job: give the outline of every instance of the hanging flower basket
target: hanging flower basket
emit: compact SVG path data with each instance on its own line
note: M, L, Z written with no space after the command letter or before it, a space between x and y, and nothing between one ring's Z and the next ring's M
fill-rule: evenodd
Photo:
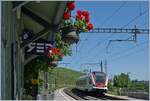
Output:
M67 4L67 8L64 13L63 16L63 22L61 28L62 36L62 40L70 44L76 43L78 42L80 38L79 37L79 33L81 32L85 32L93 29L93 25L94 24L90 23L90 15L88 11L85 11L77 10L75 18L74 16L71 16L71 11L74 10L75 6L75 2L73 1L68 1Z
M58 63L58 61L51 61L51 63L50 61L48 65L51 67L57 67Z
M78 43L79 39L79 32L76 26L70 26L62 28L62 40L65 42L69 44Z
M58 64L59 59L61 59L63 55L60 50L59 48L50 48L48 47L47 51L48 49L47 57L48 55L48 59L47 63L48 61L48 66L54 68L52 67L56 67Z

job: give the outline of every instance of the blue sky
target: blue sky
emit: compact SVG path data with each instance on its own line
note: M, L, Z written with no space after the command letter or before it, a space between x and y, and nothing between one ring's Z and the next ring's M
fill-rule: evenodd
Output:
M120 39L125 39L131 36L130 34L124 33L120 34L104 33L81 33L80 36L80 42L71 46L72 52L72 56L68 56L63 58L63 61L59 62L61 63L72 63L68 65L67 65L67 67L79 71L83 69L90 68L93 70L100 70L100 67L95 65L95 66L81 66L82 63L90 63L104 61L107 59L107 69L109 77L111 77L116 74L120 74L122 72L126 73L130 71L130 75L131 79L146 80L148 80L148 70L149 72L148 63L148 42L149 40L148 35L138 35L137 38L137 43L131 42L111 43L111 44L108 49L109 54L106 54L106 47L108 44L109 40ZM99 27L100 28L104 27L107 28L134 28L134 24L138 28L142 28L147 29L149 20L148 17L148 10L145 14L141 14L149 8L148 6L148 2L144 1L138 2L140 1L91 1L87 2L83 1L79 1L77 2L76 3L76 7L74 11L73 10L72 15L75 15L76 10L87 10L90 12L90 16L91 16L90 20L94 25L95 28ZM136 20L130 21L136 17L136 16L140 16L135 19ZM60 66L66 66L66 65L61 64Z

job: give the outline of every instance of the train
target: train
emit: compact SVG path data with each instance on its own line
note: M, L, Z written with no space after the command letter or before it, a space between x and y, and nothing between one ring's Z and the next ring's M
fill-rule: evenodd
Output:
M99 71L94 71L92 72L91 72L78 78L76 81L76 89L87 92L94 92L102 94L107 92L108 88L107 89L108 81L108 77L106 73Z

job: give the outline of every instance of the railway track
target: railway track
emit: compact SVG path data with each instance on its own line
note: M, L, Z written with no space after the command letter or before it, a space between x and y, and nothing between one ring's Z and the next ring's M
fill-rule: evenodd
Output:
M114 97L116 96L109 96L105 94L101 95L96 94L92 93L87 93L74 88L70 89L71 88L68 88L64 89L64 92L73 98L77 100L127 100L129 99Z

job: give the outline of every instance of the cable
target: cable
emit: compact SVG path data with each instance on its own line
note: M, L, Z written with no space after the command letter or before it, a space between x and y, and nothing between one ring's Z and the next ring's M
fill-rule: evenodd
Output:
M133 47L128 48L123 51L127 50L131 50L131 49L136 47L138 46L133 46ZM140 45L148 42L149 41L145 41L139 44L137 45L139 46ZM96 54L91 58L89 59L91 59L96 56L98 56L98 53ZM112 54L116 56L117 53L114 53L116 54ZM120 51L119 53L121 53ZM104 47L104 49L105 49L105 48ZM103 50L103 49L102 48L102 50ZM112 58L112 55L111 56Z
M127 26L131 23L135 21L137 19L143 15L150 10L148 9L147 9L142 12L137 16L136 16L126 24L121 28L123 28ZM124 38L125 35L123 35L119 38ZM142 26L146 24L145 23L143 24L142 25Z
M124 1L112 14L105 19L101 25L102 26L109 20L116 14L118 13L116 12L120 12L119 11L127 2L128 1ZM98 44L91 48L92 50L95 46L96 47L102 42L98 42ZM110 36L114 35L112 34L107 38L110 38ZM107 39L106 37L103 41ZM87 37L88 37L88 36L87 35Z
M118 13L116 12L120 12L119 11L127 2L128 1L124 1L119 7L120 8L118 8L109 16L105 19L101 25L102 26L108 21L116 14Z
M143 15L150 10L148 9L147 9L140 14L141 15L136 16L132 19L126 24L121 28L123 28L127 26L131 23L135 21L137 19Z
M142 24L141 27L145 26L145 25L149 23L147 22L146 22Z
M118 60L123 57L132 56L130 55L136 54L140 52L143 52L143 50L147 49L147 45L146 47L140 49L136 51L132 51L132 52L122 56L112 59L111 61Z
M127 2L128 1L124 1L119 7L119 8L116 9L110 16L105 19L101 25L102 26L109 20L116 14L117 14L117 13ZM108 39L112 37L114 33L113 33L110 35L102 41L98 42L98 44L97 44L93 47L90 49L96 49L97 47L98 46L99 46L103 43ZM91 52L89 54L91 54L92 50ZM89 56L91 55L87 55Z
M141 1L139 1L139 12L140 10L139 14L141 15L142 9Z
M138 46L129 47L129 48L123 50L121 51L126 51L124 53L128 51L126 50L130 50L139 46L143 44L148 43L148 41L146 41L139 43ZM116 56L119 54L120 56L120 53L123 53L119 51L120 52L117 52L113 54L110 55L111 57Z
M129 21L126 25L122 26L125 27L128 26L130 23L134 22L138 18L143 15L148 11L148 9L145 10L144 12L142 12L141 14L133 18L132 20ZM113 34L110 35L108 38L105 38L105 40L103 40L103 42L98 42L98 44L96 46L92 47L92 49L96 49L99 44L105 42L107 39L111 38ZM120 10L120 8L122 8L123 5L125 5L125 2L118 8ZM115 12L110 16L107 19L110 19L112 15L115 15L116 12ZM118 10L115 10L118 11ZM102 24L103 25L104 23ZM90 56L90 55L87 55ZM105 21L104 22L105 22ZM95 47L96 47L96 48ZM90 49L91 49L91 48ZM91 52L90 52L91 53ZM87 57L86 58L87 58Z
M126 24L121 28L124 28L130 24L131 23L138 19L138 18L142 16L147 12L150 10L148 9L146 9L146 10L142 12L137 16L136 16L132 19ZM121 37L118 38L124 38L126 36L124 35L121 36Z

